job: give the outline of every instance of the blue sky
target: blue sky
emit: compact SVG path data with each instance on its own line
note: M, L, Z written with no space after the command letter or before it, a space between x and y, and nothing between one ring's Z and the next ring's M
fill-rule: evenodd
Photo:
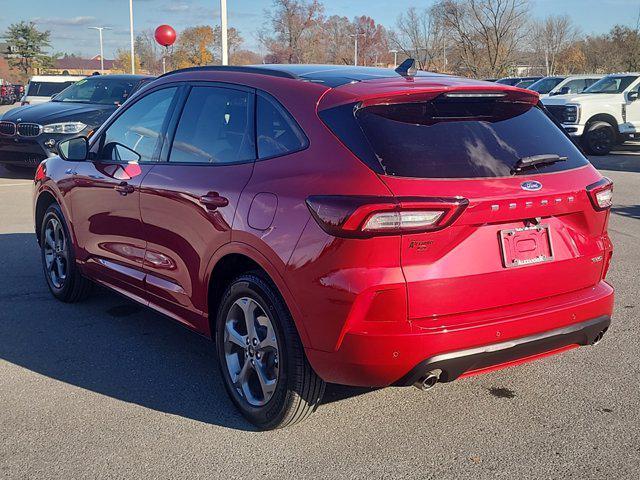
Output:
M105 56L109 58L117 48L128 47L128 0L32 0L26 1L2 0L3 5L0 9L0 36L9 24L22 20L32 20L39 24L40 28L51 30L52 51L75 53L91 56L99 52L97 32L86 27L105 25L113 29L105 32ZM568 14L584 33L601 33L607 31L615 24L635 25L640 7L640 0L533 0L532 16L543 17L549 14ZM134 31L140 31L153 28L162 23L168 23L178 30L190 26L208 23L215 24L219 22L219 0L134 0ZM386 27L393 28L398 14L411 6L423 8L433 4L431 0L323 0L326 15L343 15L351 18L357 15L369 15ZM259 50L256 33L264 23L264 10L272 4L272 0L228 0L229 24L239 29L248 48Z

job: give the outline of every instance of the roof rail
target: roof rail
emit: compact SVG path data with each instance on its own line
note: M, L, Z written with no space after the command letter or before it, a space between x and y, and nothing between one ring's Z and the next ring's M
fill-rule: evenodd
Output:
M266 75L277 77L293 79L299 79L299 77L291 73L285 71L255 66L228 66L213 65L209 66L191 67L170 71L158 77L160 78L180 73L189 72L205 71L220 72L231 72L250 73Z

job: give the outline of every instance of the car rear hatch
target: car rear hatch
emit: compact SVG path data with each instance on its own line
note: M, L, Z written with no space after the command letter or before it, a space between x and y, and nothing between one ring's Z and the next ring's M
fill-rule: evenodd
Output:
M611 186L588 162L572 142L537 105L537 95L514 88L479 85L421 89L414 86L400 94L387 87L384 93L361 97L350 102L346 95L320 106L319 115L348 148L378 173L401 208L441 210L444 224L419 232L402 233L401 261L408 288L409 318L439 325L456 325L469 312L528 302L591 287L602 279L605 262L607 208L610 198L603 198L604 208L595 203L595 192L604 189L610 193Z

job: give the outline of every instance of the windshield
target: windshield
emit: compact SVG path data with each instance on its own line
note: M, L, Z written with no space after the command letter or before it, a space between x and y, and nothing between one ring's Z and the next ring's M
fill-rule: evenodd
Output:
M55 95L62 91L71 85L73 85L74 81L60 82L35 82L33 81L28 84L27 93L28 96L39 96L50 97Z
M67 102L118 105L122 104L135 88L135 82L124 79L115 79L104 76L96 76L80 80L54 97L52 101L59 102Z
M583 93L622 93L633 82L638 79L638 76L633 76L626 75L622 76L608 76L601 79L585 90Z
M541 94L547 94L555 87L564 80L564 77L546 77L537 81L530 85L529 89L537 92Z

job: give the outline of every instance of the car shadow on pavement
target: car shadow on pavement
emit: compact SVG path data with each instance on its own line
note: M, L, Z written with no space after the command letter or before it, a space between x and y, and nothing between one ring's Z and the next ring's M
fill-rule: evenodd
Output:
M611 207L612 212L615 214L634 219L640 219L640 205L632 205L628 206L615 206Z
M616 148L610 155L602 156L589 156L590 161L598 170L606 170L628 172L640 173L640 144L635 142L631 143L626 143Z
M56 301L49 293L41 273L39 251L33 234L3 234L0 238L0 271L12 273L0 276L0 358L6 361L62 382L155 410L239 430L255 430L237 412L227 396L218 369L212 342L151 311L102 288L97 288L87 301L76 304L66 304Z
M67 304L57 301L50 295L42 275L38 248L34 234L0 234L0 271L12 273L0 276L0 359L56 380L137 405L203 422L241 430L255 430L236 410L228 398L220 376L212 342L156 313L105 289L97 287L87 300L76 304ZM372 390L329 385L323 404L329 403L366 393Z

